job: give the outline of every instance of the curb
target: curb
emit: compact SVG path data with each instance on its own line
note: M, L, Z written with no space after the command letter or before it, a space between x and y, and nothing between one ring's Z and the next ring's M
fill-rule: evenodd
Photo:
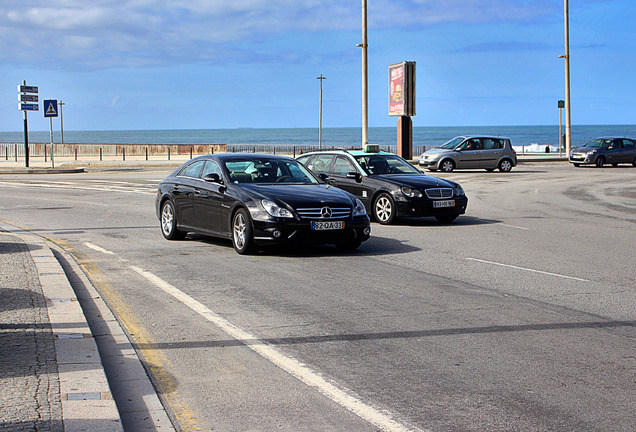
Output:
M60 264L45 241L29 239L22 233L13 233L25 241L36 267L43 293L47 300L47 310L54 338L60 385L60 394L65 432L85 431L108 432L124 432L120 416L109 386L96 343L77 298Z
M10 168L8 169L4 169L0 168L0 174L4 173L11 174L56 174L77 173L81 173L85 171L84 168L34 168L14 169Z
M149 430L175 432L174 427L135 349L130 342L128 337L106 303L70 253L50 241L0 219L0 228L19 238L25 243L34 262L44 297L54 340L60 387L64 432L123 432L127 430ZM80 287L78 291L74 290L72 283Z

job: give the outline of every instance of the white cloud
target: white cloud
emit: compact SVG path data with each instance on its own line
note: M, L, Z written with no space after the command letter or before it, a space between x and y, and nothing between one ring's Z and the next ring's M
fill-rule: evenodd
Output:
M40 62L59 67L92 68L137 66L208 61L239 61L256 53L236 47L242 41L262 41L272 35L291 32L359 31L361 15L360 1L323 0L108 0L34 0L27 2L0 3L0 59L6 63ZM507 0L371 0L369 4L369 26L375 28L407 28L449 22L464 22L473 23L514 20L532 20L558 9L556 0L515 1ZM289 53L280 53L282 59Z

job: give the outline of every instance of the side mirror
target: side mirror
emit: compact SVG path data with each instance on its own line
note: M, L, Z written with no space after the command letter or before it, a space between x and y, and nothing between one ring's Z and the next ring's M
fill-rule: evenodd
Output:
M318 175L323 181L327 182L331 179L330 178L327 174L323 173L319 173Z
M349 172L346 174L346 178L350 179L354 179L357 183L361 183L362 181L362 175L358 172Z
M215 173L210 173L205 176L203 180L207 182L210 182L223 184L223 182L219 174Z

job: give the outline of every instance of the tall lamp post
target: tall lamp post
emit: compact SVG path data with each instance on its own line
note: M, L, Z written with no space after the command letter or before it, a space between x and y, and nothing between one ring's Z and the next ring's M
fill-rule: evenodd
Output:
M566 140L565 144L566 148L566 155L570 152L572 143L571 136L571 121L570 98L570 64L569 41L569 9L568 0L564 0L564 17L565 49L564 57L565 63L565 130Z
M367 0L362 0L362 43L357 45L357 46L362 48L362 142L363 148L369 143L368 134L368 65L367 50L368 46L367 39Z
M322 86L323 80L327 78L325 77L321 74L321 76L316 78L320 80L320 97L319 118L319 148L321 148L322 127L322 105L323 91Z

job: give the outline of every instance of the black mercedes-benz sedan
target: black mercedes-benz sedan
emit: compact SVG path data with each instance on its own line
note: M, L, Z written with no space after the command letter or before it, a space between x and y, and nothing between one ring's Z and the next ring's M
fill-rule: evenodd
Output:
M325 178L328 182L353 194L363 202L369 213L373 215L376 221L382 224L390 224L404 216L434 216L439 222L450 223L460 215L465 213L468 200L462 188L458 183L426 175L397 155L381 151L373 144L362 150L329 150L307 153L296 158L317 174Z
M235 249L240 255L256 252L260 246L290 242L333 244L342 249L354 250L370 237L370 223L363 203L353 195L330 185L292 158L274 155L235 153L225 153L197 157L182 165L160 183L156 198L156 210L163 236L170 240L183 239L189 231L231 239Z

